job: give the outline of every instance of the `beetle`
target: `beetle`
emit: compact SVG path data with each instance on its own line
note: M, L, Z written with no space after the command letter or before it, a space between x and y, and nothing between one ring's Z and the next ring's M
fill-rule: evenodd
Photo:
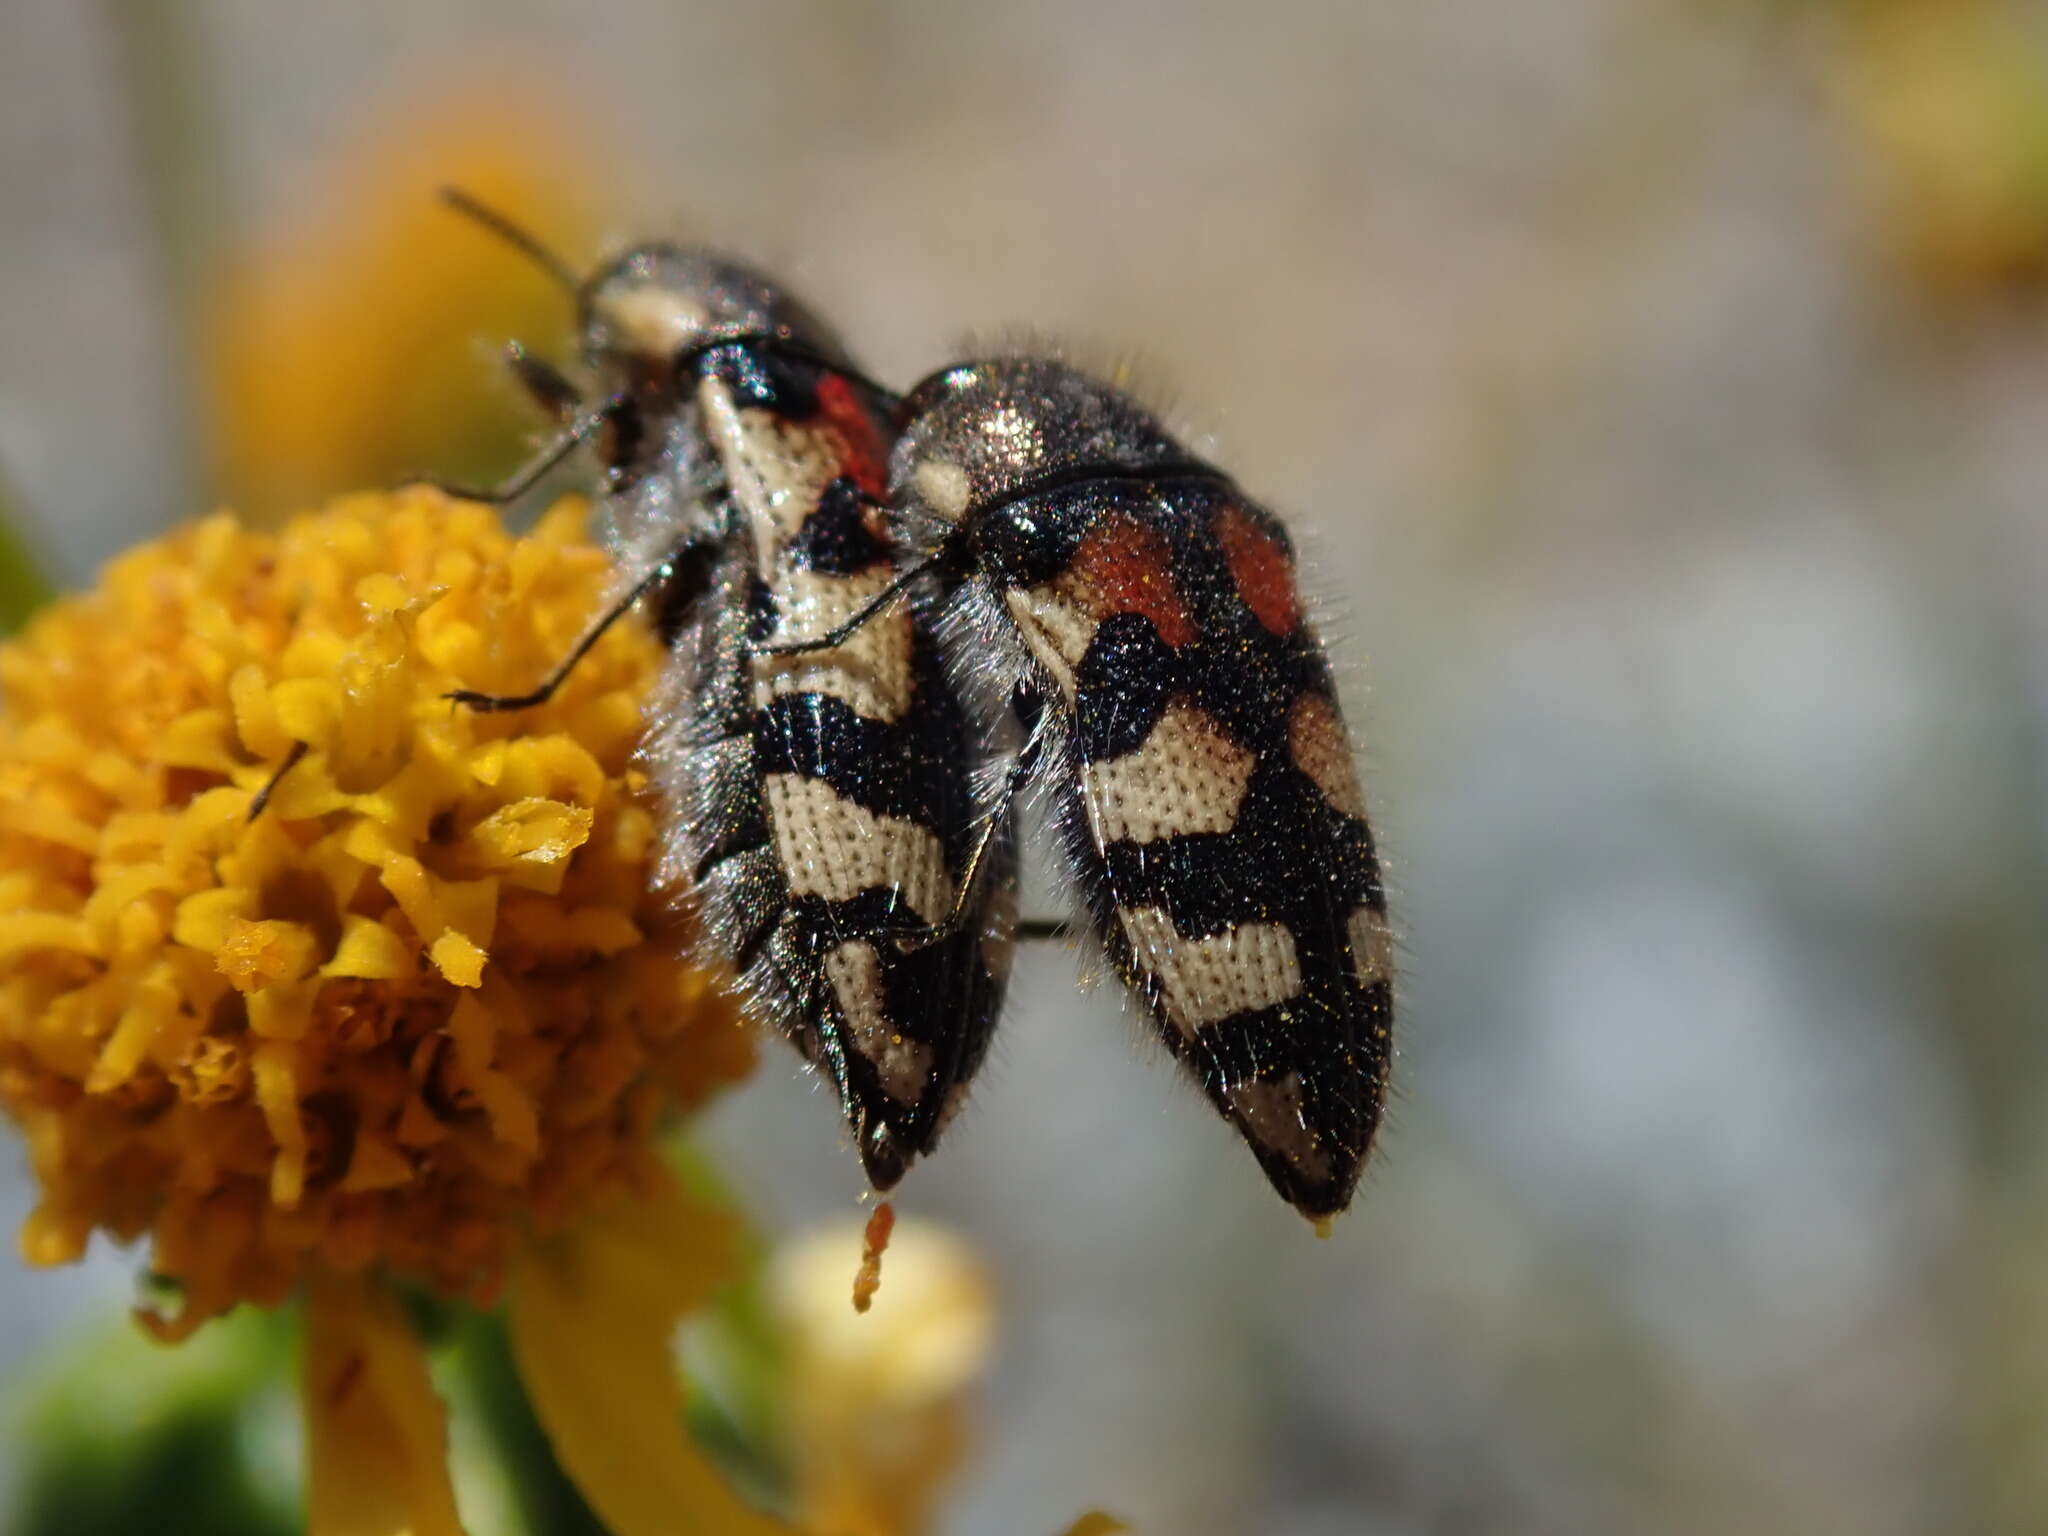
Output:
M1275 1190L1312 1220L1330 1217L1349 1204L1383 1110L1392 1054L1392 937L1374 839L1324 649L1302 610L1291 541L1281 523L1218 469L1189 452L1127 394L1053 359L1015 355L954 364L914 387L900 405L890 493L905 572L935 589L944 605L941 634L957 681L988 722L1013 709L1025 733L987 814L987 827L1006 826L1012 800L1029 783L1045 791L1081 914L1168 1048L1250 1146ZM842 637L886 610L878 602L840 627ZM954 922L972 913L973 890L962 890Z
M886 1191L933 1145L966 1096L999 1011L1013 945L1014 890L1008 816L977 829L969 722L942 660L931 613L901 593L884 503L892 395L856 369L827 328L782 289L748 267L706 251L660 242L635 245L582 279L524 230L462 193L444 197L535 259L573 293L591 393L517 345L508 356L526 390L563 425L556 441L486 500L518 497L581 444L594 443L604 476L603 526L620 571L618 596L546 680L526 695L452 694L474 710L514 710L544 701L611 622L644 605L671 655L640 749L662 803L660 878L694 893L703 958L735 973L746 1004L831 1075L870 1183ZM851 631L835 627L880 599L890 604Z

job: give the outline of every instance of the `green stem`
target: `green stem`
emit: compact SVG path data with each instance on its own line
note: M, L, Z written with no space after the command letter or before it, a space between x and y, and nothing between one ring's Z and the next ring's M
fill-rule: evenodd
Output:
M33 550L38 541L23 531L27 520L9 486L0 480L0 635L17 631L28 617L53 596L52 586L44 573L45 564Z

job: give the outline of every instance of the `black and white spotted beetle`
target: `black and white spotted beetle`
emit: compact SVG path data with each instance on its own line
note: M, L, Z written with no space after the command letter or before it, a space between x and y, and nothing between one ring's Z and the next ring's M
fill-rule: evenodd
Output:
M645 599L674 655L641 752L665 801L663 879L695 890L707 957L733 969L752 1008L831 1073L871 1184L886 1190L938 1139L983 1057L1007 977L1014 908L1007 820L975 827L968 726L942 664L928 615L903 602L828 640L825 632L900 588L883 515L889 396L854 370L826 329L752 271L701 251L654 243L633 248L582 281L527 233L458 193L447 199L536 258L575 293L585 359L598 388L594 407L556 370L514 347L511 360L524 384L567 428L555 445L492 498L517 496L581 442L596 438L608 485L603 510L624 583L617 602L540 688L525 696L455 695L475 709L518 709L544 700L607 625Z
M1275 1188L1308 1217L1325 1218L1348 1205L1382 1110L1391 1056L1390 933L1372 836L1325 656L1301 612L1289 539L1277 521L1121 393L1056 362L1013 356L949 367L913 389L900 408L891 486L905 561L947 594L943 636L958 682L989 710L1015 705L1027 731L994 814L1031 778L1045 787L1092 928L1169 1048L1248 1142Z

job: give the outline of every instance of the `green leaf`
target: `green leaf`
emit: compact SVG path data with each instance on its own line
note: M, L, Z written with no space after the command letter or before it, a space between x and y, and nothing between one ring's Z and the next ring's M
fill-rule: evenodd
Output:
M126 1319L96 1331L55 1354L8 1396L21 1478L3 1527L13 1536L83 1536L87 1533L148 1530L158 1536L290 1536L301 1524L294 1444L268 1431L287 1415L291 1321L248 1309L209 1326L175 1349L149 1341Z
M785 1508L791 1495L782 1418L786 1362L765 1295L766 1245L749 1231L739 1277L722 1291L710 1309L686 1323L682 1338L691 1434L754 1502L770 1508ZM692 1192L732 1210L737 1203L712 1163L690 1141L679 1136L668 1145L668 1165Z

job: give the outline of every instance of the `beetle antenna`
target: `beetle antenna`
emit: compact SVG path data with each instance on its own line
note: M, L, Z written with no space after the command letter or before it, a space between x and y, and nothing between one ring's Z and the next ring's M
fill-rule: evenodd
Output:
M580 294L583 280L562 258L530 232L507 215L489 206L462 189L452 186L444 186L439 189L440 200L451 209L473 220L530 258L573 296Z

